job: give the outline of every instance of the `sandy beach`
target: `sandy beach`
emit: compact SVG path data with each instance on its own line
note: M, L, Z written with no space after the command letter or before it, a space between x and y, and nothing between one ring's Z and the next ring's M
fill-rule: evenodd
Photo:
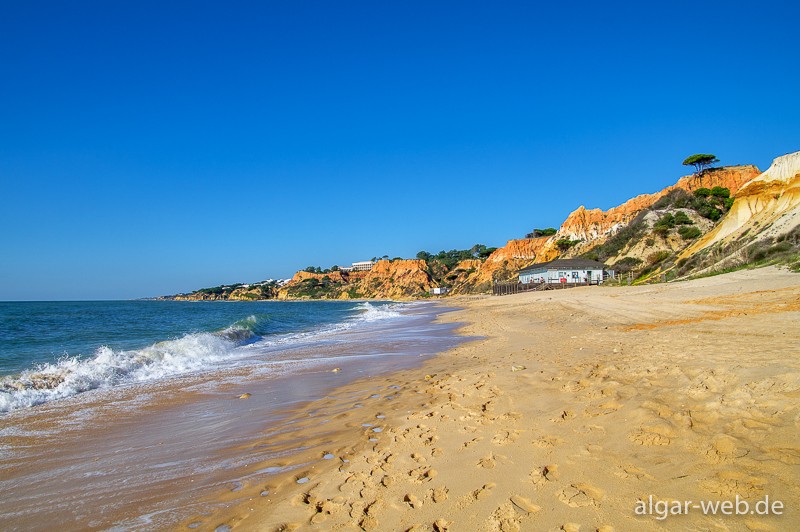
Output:
M428 360L423 367L352 383L295 415L291 436L267 434L251 445L293 448L286 460L256 466L270 472L217 497L213 503L228 502L228 507L189 519L183 525L198 529L281 530L304 529L335 530L788 530L800 526L800 326L800 276L772 267L677 283L635 287L592 287L511 295L447 300L464 309L441 318L464 323L461 333L481 338Z

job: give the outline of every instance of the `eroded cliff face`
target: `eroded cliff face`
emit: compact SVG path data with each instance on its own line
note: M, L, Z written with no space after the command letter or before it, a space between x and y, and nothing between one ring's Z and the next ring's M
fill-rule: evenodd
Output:
M641 211L650 207L659 199L675 189L696 190L700 188L728 187L733 195L746 183L759 175L759 170L752 165L723 167L709 170L699 175L690 175L682 177L674 184L656 193L639 195L618 206L605 211L598 209L587 209L582 205L568 216L555 235L548 237L509 240L506 245L497 249L473 274L454 285L453 294L484 292L490 290L492 282L513 280L518 270L532 264L552 260L560 256L567 257L575 256L590 250L616 231L630 223ZM566 252L560 251L556 243L562 239L583 241Z
M424 260L379 260L370 271L358 272L331 272L326 274L310 273L302 271L296 273L291 282L282 287L278 295L279 299L314 297L330 299L369 298L380 299L407 299L421 296L429 291L434 284L430 276L427 272L428 266Z
M199 291L188 294L183 294L172 296L166 298L181 301L250 301L270 299L274 299L277 295L278 291L276 287L272 286L252 286L250 287L243 287L227 290L217 293L212 293Z
M639 195L618 206L605 211L598 209L587 209L582 205L569 215L554 238L567 238L571 240L583 240L587 242L602 238L628 224L638 213L654 204L657 200L676 189L682 189L692 192L700 188L727 187L734 196L743 185L759 175L759 169L753 165L724 167L708 170L699 175L682 176L677 183L656 193ZM586 251L584 245L580 251Z
M402 299L421 295L428 292L433 285L432 280L427 271L427 264L425 260L410 260L378 261L375 265L358 284L356 290L361 297L376 298Z
M349 273L347 272L335 271L327 273L314 273L303 271L302 270L295 273L292 279L292 282L301 282L308 279L322 280L326 278L334 282L345 282L349 280Z
M777 236L789 232L800 224L800 151L776 158L768 169L741 187L729 212L717 226L696 243L684 251L681 256L686 257L718 243L728 243L739 239L758 240Z
M541 237L539 238L509 240L506 245L495 250L476 270L453 287L452 294L478 293L490 291L492 281L506 281L516 277L516 272L520 269L537 262L544 262L558 257L558 251L553 237Z

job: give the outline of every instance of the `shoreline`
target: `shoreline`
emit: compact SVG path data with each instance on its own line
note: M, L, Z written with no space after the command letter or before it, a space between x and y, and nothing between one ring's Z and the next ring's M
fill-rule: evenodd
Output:
M281 473L254 477L236 493L220 494L215 501L229 507L181 523L204 531L223 526L244 530L311 528L455 530L586 529L659 529L666 524L707 528L717 525L745 530L778 530L800 522L800 490L797 486L800 447L796 443L800 369L797 323L800 312L800 276L767 267L679 283L634 287L594 287L506 296L449 298L447 303L465 308L438 318L448 322L465 322L458 333L484 337L432 357L417 368L349 384L308 408L326 420L325 437L314 436L320 425L313 422L293 433L311 443L301 453L302 465ZM766 496L784 503L782 515L711 516L697 510L663 519L635 513L637 501L728 500L738 495L753 503ZM301 412L292 419L300 425L310 416ZM383 392L370 400L368 388ZM272 435L252 445L267 444Z
M236 494L250 477L262 475L254 465L262 461L284 458L310 444L291 440L295 427L286 419L314 398L323 398L343 384L363 377L419 365L430 352L424 345L447 347L461 341L448 326L434 323L435 312L430 306L408 309L398 321L378 319L359 326L312 336L300 343L268 348L261 363L215 370L156 382L90 391L28 409L18 409L5 415L0 425L4 437L0 467L4 472L0 488L8 491L0 506L0 521L6 529L44 529L55 524L88 529L151 529L175 526L180 519L204 508L197 503L220 489ZM280 433L281 443L252 449L247 446L259 433Z

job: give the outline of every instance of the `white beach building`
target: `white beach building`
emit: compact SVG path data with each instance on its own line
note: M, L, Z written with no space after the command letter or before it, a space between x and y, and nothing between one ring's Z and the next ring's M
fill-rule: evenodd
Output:
M519 282L523 284L555 283L586 284L599 284L603 282L604 276L604 265L596 261L585 259L557 259L547 262L533 265L519 271Z

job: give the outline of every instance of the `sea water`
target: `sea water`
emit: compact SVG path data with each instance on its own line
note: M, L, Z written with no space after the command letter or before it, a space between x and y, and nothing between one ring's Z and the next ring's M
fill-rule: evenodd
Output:
M368 388L371 376L409 367L464 340L455 334L455 326L434 319L446 309L427 303L362 302L210 302L134 301L120 302L0 303L0 493L0 529L41 529L54 526L132 530L168 528L203 509L200 502L215 490L236 490L241 483L259 481L273 473L256 465L276 459L292 468L291 449L251 443L273 432L291 434L292 423L285 413L302 411L307 402L329 396L336 388L360 378ZM370 391L341 407L355 408L364 401L391 401L395 388ZM324 432L325 419L318 420Z
M397 304L381 302L369 303L345 302L193 302L171 301L111 301L107 302L0 302L0 412L6 412L72 396L90 390L152 381L200 371L252 363L255 352L278 345L286 347L308 341L311 337L328 334L376 321L398 317Z

